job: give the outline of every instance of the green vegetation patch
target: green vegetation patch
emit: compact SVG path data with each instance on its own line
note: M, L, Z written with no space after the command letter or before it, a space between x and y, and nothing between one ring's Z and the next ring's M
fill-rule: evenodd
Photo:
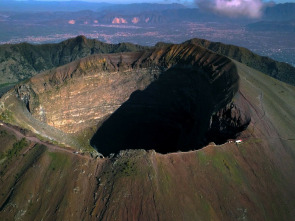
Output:
M172 194L171 190L172 184L172 179L170 174L165 167L165 166L162 161L158 161L158 173L160 188L161 188L163 193L168 194Z
M4 88L15 85L15 83L3 83L5 84L0 84L0 89Z
M9 160L11 160L13 157L18 155L19 153L24 147L28 146L28 143L26 139L24 138L21 139L21 140L13 144L13 145L12 149L7 150L4 154L4 158L5 157Z
M50 159L51 157L51 162L49 168L49 169L54 171L55 170L59 170L66 167L70 165L69 157L66 155L62 153L52 152L50 153L49 154Z
M18 172L15 175L15 180L16 180L20 179L22 175L24 175L27 170L37 161L44 152L46 150L46 146L45 146L41 144L36 144L26 155L23 159L21 163L18 168Z
M200 164L202 165L206 165L207 161L208 163L208 158L204 152L202 151L197 151L196 154Z
M10 111L6 109L6 110L3 111L0 116L0 120L5 122L9 122L8 123L13 121L13 113Z
M2 161L6 156L5 153L1 152L0 153L0 165Z
M0 159L0 164L4 162L5 160L2 159L6 158L6 151L11 148L12 148L14 143L18 141L17 140L15 136L9 133L5 130L1 130L0 128Z
M207 155L202 151L198 151L196 155L198 160L200 164L204 166L208 164L212 164L214 168L220 172L223 176L225 179L233 181L234 183L239 185L243 185L247 180L243 175L243 171L242 170L239 166L234 157L225 152L223 152L219 150L216 150L213 155Z
M4 137L8 135L7 131L3 130L1 130L0 133L0 137Z
M243 185L245 181L247 181L248 180L243 177L242 169L239 166L235 160L233 156L231 156L225 152L217 151L212 157L212 163L215 168L221 172L226 179L230 179L232 181L236 184L241 185Z
M135 173L136 172L135 168L134 164L135 166L135 162L130 161L132 160L128 160L124 162L124 165L121 171L121 172L127 176L129 176Z
M135 176L137 173L136 162L134 160L130 159L126 159L121 162L120 161L117 167L118 167L118 175L121 176L126 177L131 176Z
M5 172L8 167L8 166L12 161L13 157L17 157L23 148L28 146L28 143L26 139L24 138L19 141L15 142L11 148L4 152L0 152L0 166L1 164L0 171L0 176L4 175Z

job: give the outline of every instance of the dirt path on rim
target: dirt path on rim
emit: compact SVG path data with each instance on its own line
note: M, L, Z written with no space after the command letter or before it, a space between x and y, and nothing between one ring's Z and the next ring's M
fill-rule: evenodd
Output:
M6 124L0 121L0 126L12 132L19 138L25 138L30 141L34 143L37 143L45 146L52 151L57 151L66 152L72 154L74 154L79 157L85 158L92 159L92 157L88 155L84 155L78 154L76 150L72 149L68 149L51 144L40 140L38 138L31 136L27 136L22 133L17 129L12 126Z

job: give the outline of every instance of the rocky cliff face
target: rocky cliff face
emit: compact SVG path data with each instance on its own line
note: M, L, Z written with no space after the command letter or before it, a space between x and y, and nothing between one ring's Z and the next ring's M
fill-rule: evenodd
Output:
M228 139L232 139L237 137L241 132L245 130L251 121L250 110L245 99L239 94L237 94L233 102L227 104L227 105L211 116L210 123L210 128L207 134L207 139L216 143L217 144L221 144L225 143Z
M25 86L19 86L17 92L21 98L26 92L28 87L31 93L25 97L31 97L28 106L32 114L35 118L61 130L67 133L73 133L94 125L116 110L129 96L134 90L143 88L154 79L153 69L132 70L129 63L120 64L122 57L120 54L106 56L97 56L73 63L72 65L60 68L53 72L50 71L30 80ZM131 54L125 56L126 61L135 55Z

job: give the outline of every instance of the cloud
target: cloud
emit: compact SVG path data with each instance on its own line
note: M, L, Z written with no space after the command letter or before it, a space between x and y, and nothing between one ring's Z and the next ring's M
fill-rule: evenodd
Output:
M197 5L202 9L210 10L210 11L230 17L239 17L243 16L244 17L257 18L261 16L262 14L262 10L264 6L264 3L260 0L195 0Z

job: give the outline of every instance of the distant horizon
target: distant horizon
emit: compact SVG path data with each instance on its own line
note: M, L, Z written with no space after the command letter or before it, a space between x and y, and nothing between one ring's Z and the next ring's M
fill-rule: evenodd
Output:
M99 3L107 3L111 4L113 3L118 4L122 4L139 3L137 4L146 3L151 3L170 4L174 3L183 4L195 4L196 1L192 0L152 0L142 1L130 0L126 1L122 0L112 0L108 1L104 0L4 0L12 2L15 1L22 2L20 1L33 2L72 2L70 1L76 2L80 2ZM263 0L263 2L273 2L277 4L282 3L295 3L295 2L291 2L290 0Z

